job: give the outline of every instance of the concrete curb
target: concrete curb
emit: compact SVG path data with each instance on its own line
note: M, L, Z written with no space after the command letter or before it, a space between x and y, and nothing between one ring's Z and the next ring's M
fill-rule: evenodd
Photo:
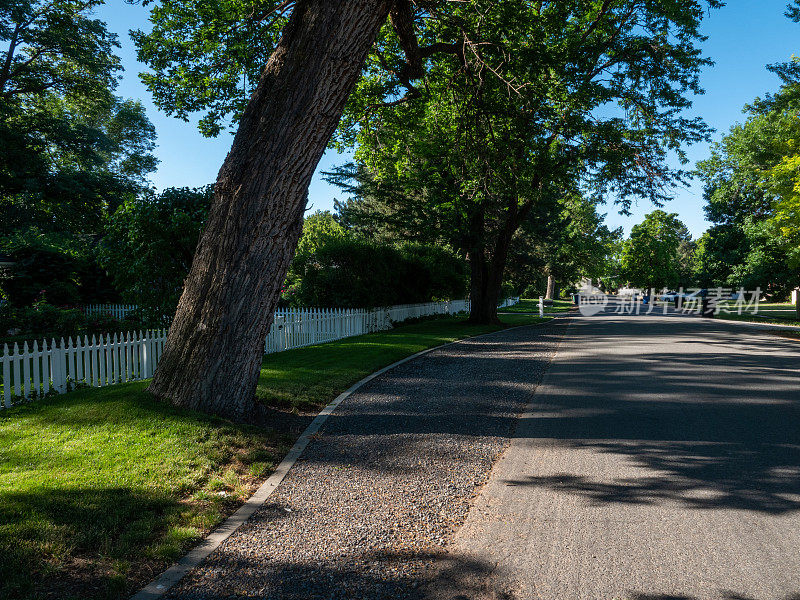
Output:
M307 427L275 470L250 498L238 509L215 529L198 545L133 596L130 600L151 600L160 598L184 577L190 571L196 567L225 541L260 508L277 488L301 455L312 439L335 409L354 392L377 377L401 365L439 349L469 340L473 340L503 332L524 327L534 327L544 325L559 317L555 317L545 322L515 326L493 332L472 336L426 349L404 358L377 371L357 382L338 396L323 409Z

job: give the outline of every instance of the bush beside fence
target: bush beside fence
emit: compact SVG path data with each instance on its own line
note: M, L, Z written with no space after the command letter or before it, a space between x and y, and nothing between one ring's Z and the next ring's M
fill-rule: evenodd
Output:
M412 319L438 315L452 315L467 311L469 307L469 300L400 305L379 309L289 309L277 311L265 345L266 354L345 338L390 329L393 323L398 323Z
M89 339L66 340L25 343L21 349L17 343L11 349L5 344L0 360L0 408L7 408L24 399L30 400L50 394L67 392L77 385L98 387L151 378L165 348L167 330L151 330ZM470 305L468 299L394 306L378 309L290 309L277 311L265 344L265 354L391 329L394 323L437 315L452 315L469 311ZM97 306L92 314L116 314ZM517 304L518 298L503 301L501 307ZM135 310L136 306L124 305L120 309ZM112 308L121 305L105 305Z

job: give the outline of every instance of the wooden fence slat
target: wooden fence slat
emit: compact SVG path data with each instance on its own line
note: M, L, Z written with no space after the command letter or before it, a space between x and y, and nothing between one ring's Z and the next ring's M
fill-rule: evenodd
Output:
M40 395L41 388L40 379L40 366L41 354L38 346L38 342L34 340L32 349L33 359L32 357L33 377L33 390L36 397Z
M23 347L23 352L21 357L22 363L22 369L23 397L28 399L32 390L31 381L30 354L27 341L25 341Z
M19 348L17 343L15 343L12 356L13 366L13 379L16 390L15 395L18 397L23 397L23 392L20 371L20 359L19 357L20 353Z
M42 391L45 395L49 393L51 386L52 371L51 368L50 351L48 347L46 339L42 342Z
M106 385L106 356L104 335L100 334L98 342L95 342L95 337L92 338L92 358L93 364L97 364L98 374L95 385L98 387Z
M12 404L12 395L13 397L10 364L11 361L9 348L7 344L4 343L2 364L3 370L3 404L6 408L10 408Z

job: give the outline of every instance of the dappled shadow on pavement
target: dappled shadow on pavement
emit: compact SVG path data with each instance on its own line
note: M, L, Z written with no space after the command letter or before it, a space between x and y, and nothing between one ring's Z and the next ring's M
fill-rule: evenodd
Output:
M540 443L624 456L644 471L636 476L605 480L568 472L537 473L509 483L542 486L582 496L596 503L653 503L670 500L698 509L743 509L777 514L800 509L800 346L796 342L733 330L726 326L697 319L656 320L645 316L625 318L618 336L604 335L581 338L582 343L611 347L624 344L626 338L656 339L646 352L570 358L569 375L552 380L548 395L537 396L516 432L518 436ZM498 342L485 341L466 352L461 348L446 350L389 373L364 390L368 403L349 403L331 416L323 434L307 455L306 460L354 465L377 471L411 472L425 467L426 461L406 460L402 457L432 456L444 450L449 436L505 436L517 425L520 397L528 397L544 358L534 358L540 338ZM668 347L672 335L682 336L679 354ZM442 436L442 444L429 444L431 434Z
M477 598L488 577L486 566L475 560L443 554L443 549L468 512L470 503L511 436L518 419L544 373L565 325L555 324L542 327L507 330L480 339L463 341L434 351L420 359L405 363L366 384L337 407L270 499L274 506L259 509L242 527L169 593L170 598L197 599L237 598L326 599L426 598L429 582L455 581L454 589L467 589L467 598Z
M604 329L604 335L571 336L571 340L608 349L608 355L571 355L564 374L548 380L545 394L532 395L549 358L540 350L560 337L557 328L532 335L524 330L451 346L400 367L374 380L338 408L275 495L294 515L277 526L263 510L170 595L183 599L260 598L517 598L493 565L439 552L467 513L470 494L478 487L513 429L522 443L619 458L629 467L623 475L540 469L507 483L573 495L600 505L677 503L690 510L736 509L782 515L800 509L800 423L797 343L773 338L768 342L698 319L654 319L624 316L625 327ZM420 539L432 541L431 550L388 553L402 547L404 524L414 522ZM629 347L633 337L651 345L641 352L614 353L614 346ZM692 596L639 595L624 600L697 600ZM756 600L721 591L717 597L726 600ZM675 334L682 339L679 352L670 345ZM524 418L517 418L522 407L533 398Z
M664 501L676 501L691 509L738 509L774 513L800 510L800 347L797 343L746 331L737 331L720 324L688 320L656 323L643 317L628 320L616 330L621 336L642 340L644 351L628 346L626 353L577 354L569 358L568 372L552 378L545 394L538 395L518 433L531 443L624 456L635 474L609 480L570 472L537 473L508 483L546 487L563 492L577 494L596 503L652 504ZM610 349L621 342L619 337L589 335L584 343ZM664 340L663 349L647 340L648 336ZM675 350L669 345L674 336L683 336Z

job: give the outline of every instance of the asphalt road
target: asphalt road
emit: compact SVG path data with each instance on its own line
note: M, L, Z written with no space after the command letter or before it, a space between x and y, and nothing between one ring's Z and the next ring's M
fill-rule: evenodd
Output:
M442 578L430 595L441 598L488 597L552 600L695 600L783 600L800 598L800 343L748 328L692 317L669 315L624 316L606 313L573 319L555 359L520 422L511 445L494 468L449 551L451 558L485 566L478 591L469 577Z

